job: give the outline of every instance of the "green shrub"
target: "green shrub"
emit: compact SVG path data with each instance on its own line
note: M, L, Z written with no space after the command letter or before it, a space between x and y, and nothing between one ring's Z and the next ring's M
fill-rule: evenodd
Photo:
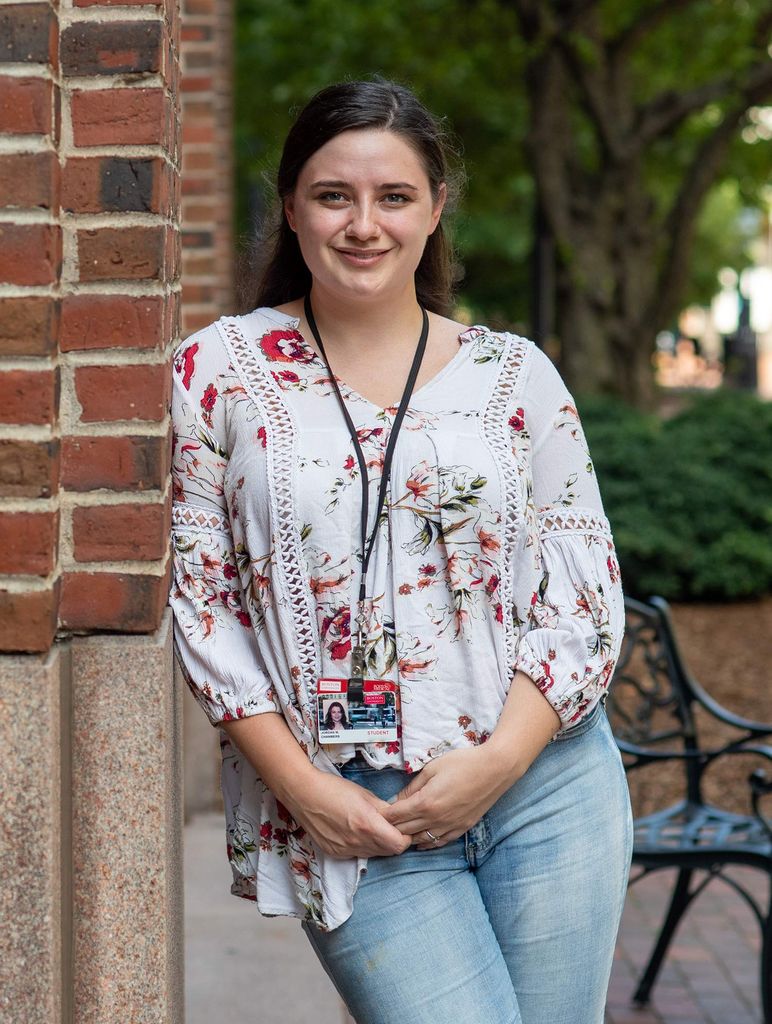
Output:
M625 593L643 598L655 592L670 600L720 601L755 597L772 592L772 404L743 393L721 390L693 396L684 410L668 420L640 413L612 398L586 397L577 401L617 549Z

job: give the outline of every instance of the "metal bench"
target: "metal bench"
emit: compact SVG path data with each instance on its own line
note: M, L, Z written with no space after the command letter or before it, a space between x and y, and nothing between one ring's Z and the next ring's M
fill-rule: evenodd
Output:
M759 742L772 734L772 723L760 723L737 716L715 701L688 672L679 651L667 602L656 596L642 602L626 597L626 633L607 699L607 712L628 773L646 765L675 760L681 765L682 798L668 807L635 819L633 866L630 885L653 872L667 868L679 869L669 906L650 958L633 995L634 1003L646 1005L676 928L690 904L714 878L727 883L749 904L761 928L760 988L764 1023L772 1024L772 896L768 906L763 908L739 882L723 872L731 865L751 866L768 873L772 893L772 827L760 810L760 798L772 790L761 768L749 775L752 814L742 815L709 803L703 797L705 771L720 758L751 754L772 761L772 747ZM700 742L698 708L740 733L736 738L715 744Z

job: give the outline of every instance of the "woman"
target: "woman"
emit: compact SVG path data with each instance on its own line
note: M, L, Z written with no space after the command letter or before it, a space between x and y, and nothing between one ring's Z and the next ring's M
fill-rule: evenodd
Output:
M422 1024L450 1014L468 1024L600 1024L631 856L631 813L624 772L602 705L624 633L623 595L613 544L575 404L551 362L529 339L452 319L450 252L442 221L451 186L438 124L408 89L378 80L332 85L310 100L287 136L278 177L281 219L251 314L221 320L181 344L174 361L175 580L171 592L177 652L192 691L222 735L224 795L234 894L257 900L261 913L298 916L320 960L359 1024ZM321 686L356 700L392 691L399 714L392 738L362 743L320 744L315 695Z
M326 713L323 720L325 730L336 731L346 729L350 729L351 725L348 720L343 705L337 701L333 701L326 706Z

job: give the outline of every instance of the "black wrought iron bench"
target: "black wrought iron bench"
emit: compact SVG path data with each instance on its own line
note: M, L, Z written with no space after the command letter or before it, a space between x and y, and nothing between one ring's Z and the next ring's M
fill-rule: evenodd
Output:
M772 747L759 742L772 735L772 725L745 719L720 706L690 674L679 652L668 604L663 598L651 597L646 603L626 598L626 633L605 706L628 773L655 762L678 761L682 767L683 798L659 811L636 818L631 885L650 873L667 868L679 869L664 922L632 999L641 1006L647 1003L678 923L693 900L716 878L728 884L747 901L760 925L762 937L760 972L761 1002L765 1024L772 1024L772 898L765 908L736 880L723 872L731 865L749 865L767 873L772 891L772 825L762 812L760 799L772 789L760 767L749 776L752 814L742 815L706 802L703 795L705 771L720 758L750 753L772 762ZM739 733L735 738L712 745L700 737L697 707Z

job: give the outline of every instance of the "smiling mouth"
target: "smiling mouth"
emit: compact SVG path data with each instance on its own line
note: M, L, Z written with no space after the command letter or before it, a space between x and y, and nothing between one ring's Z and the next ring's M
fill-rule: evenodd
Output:
M389 250L359 250L337 249L336 251L340 254L347 257L359 260L363 262L374 260L381 256L385 255Z

